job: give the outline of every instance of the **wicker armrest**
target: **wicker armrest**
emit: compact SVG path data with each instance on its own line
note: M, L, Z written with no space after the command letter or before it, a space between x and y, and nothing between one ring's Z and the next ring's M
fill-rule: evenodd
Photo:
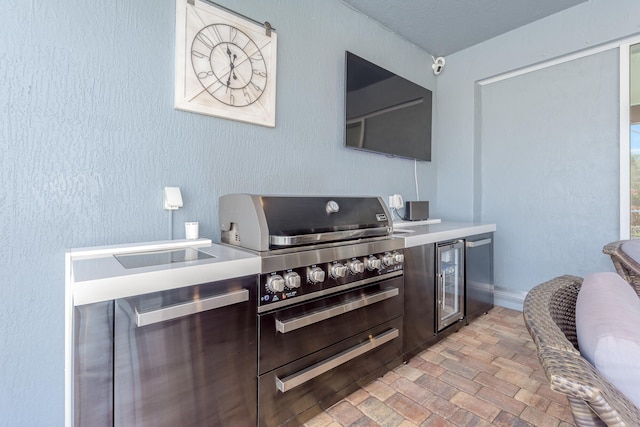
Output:
M565 275L551 280L535 287L527 294L523 307L523 314L527 328L538 348L552 348L579 353L575 323L575 304L582 281L580 277ZM549 303L554 296L556 300L553 305Z
M568 398L574 419L578 426L596 426L600 425L617 426L640 426L640 410L621 392L612 384L600 375L598 371L585 359L579 354L575 323L575 307L578 293L582 284L582 279L574 276L562 276L536 286L528 292L523 305L523 314L526 325L537 347L538 355L552 389L565 394Z
M612 384L600 375L598 371L585 359L578 354L554 349L541 349L538 354L552 389L566 395L570 400L572 412L576 423L580 426L602 425L596 421L599 417L607 426L640 426L640 410L623 394Z
M626 253L621 247L629 240L621 240L612 242L604 246L602 252L610 256L615 269L634 289L640 297L640 263Z

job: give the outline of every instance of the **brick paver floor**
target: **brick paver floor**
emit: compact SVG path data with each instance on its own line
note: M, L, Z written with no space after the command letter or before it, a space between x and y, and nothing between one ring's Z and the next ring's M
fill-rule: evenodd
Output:
M521 312L496 306L486 315L482 316L412 359L363 388L355 392L306 423L305 427L377 426L388 427L465 426L509 426L566 427L575 425L565 396L551 390L536 354L535 346L526 329Z

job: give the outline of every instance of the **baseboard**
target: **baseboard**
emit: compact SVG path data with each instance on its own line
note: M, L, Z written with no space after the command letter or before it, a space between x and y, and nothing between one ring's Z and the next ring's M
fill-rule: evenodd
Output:
M494 287L494 305L511 309L515 310L522 311L523 307L524 300L527 294L527 291L517 291L498 287Z

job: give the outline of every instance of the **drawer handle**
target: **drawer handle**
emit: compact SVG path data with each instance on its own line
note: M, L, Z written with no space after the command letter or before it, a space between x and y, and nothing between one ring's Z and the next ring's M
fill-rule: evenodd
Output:
M398 329L394 328L364 342L316 364L310 366L296 373L281 379L276 377L276 388L283 393L311 380L316 377L355 358L372 350L398 337L399 333Z
M467 241L466 243L466 247L473 248L483 246L491 243L492 241L491 237L486 239L484 239L476 241Z
M343 314L396 296L400 293L397 288L391 288L375 294L370 295L354 301L325 309L309 314L283 321L275 319L275 326L277 331L281 333L285 333Z
M201 312L220 308L249 300L249 291L245 289L233 291L228 293L207 298L194 300L181 304L165 307L160 309L142 313L139 313L136 307L136 325L139 327L169 320Z

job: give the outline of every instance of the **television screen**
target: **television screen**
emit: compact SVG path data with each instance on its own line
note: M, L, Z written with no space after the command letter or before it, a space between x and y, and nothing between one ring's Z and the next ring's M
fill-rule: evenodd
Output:
M395 156L426 161L431 159L432 92L424 88L349 52L346 52L346 89L345 102L346 120L345 143L347 147Z

